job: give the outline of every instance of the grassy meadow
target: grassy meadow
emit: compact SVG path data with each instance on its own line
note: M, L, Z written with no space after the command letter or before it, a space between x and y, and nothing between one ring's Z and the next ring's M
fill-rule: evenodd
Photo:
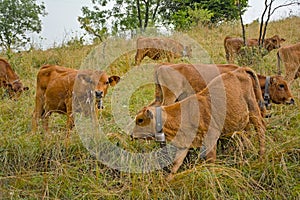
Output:
M55 64L78 69L86 58L96 45L82 45L75 42L43 51L34 49L29 51L16 53L8 60L23 82L30 89L22 94L18 101L10 100L0 88L0 199L279 199L300 199L300 115L299 111L300 97L300 79L296 80L291 87L297 105L290 106L272 104L272 117L267 119L266 146L266 154L263 161L258 160L258 142L254 130L249 133L237 133L233 137L224 139L224 146L218 148L216 164L209 164L199 158L195 149L181 167L173 180L168 183L165 179L166 172L161 170L145 173L130 173L113 169L99 161L87 150L80 139L76 128L71 131L70 137L66 138L67 129L65 125L66 117L62 115L53 114L50 121L51 134L45 134L40 127L38 133L31 133L31 123L35 100L36 75L40 66L44 64ZM223 40L227 35L240 37L241 29L238 23L228 23L214 28L201 26L187 32L188 36L201 45L209 54L214 63L226 63ZM116 125L112 112L112 106L109 101L113 96L114 89L110 88L105 100L105 108L102 112L99 122L110 141L122 149L132 152L143 152L158 148L156 142L131 141L129 136ZM267 37L277 34L286 39L282 46L292 44L300 41L300 17L292 17L284 20L271 22L268 28ZM153 100L154 92L154 84L148 84L133 93L129 102L129 114L133 119L136 112ZM275 74L277 70L276 49L263 58L259 58L250 66L259 73L269 75ZM134 67L134 52L130 52L112 63L107 72L123 77L125 73ZM258 37L259 24L255 22L246 27L246 37ZM6 58L5 54L0 56Z

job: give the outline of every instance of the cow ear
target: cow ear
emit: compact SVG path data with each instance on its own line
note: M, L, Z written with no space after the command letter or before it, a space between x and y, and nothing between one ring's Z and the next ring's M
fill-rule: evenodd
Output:
M111 86L115 86L120 80L120 77L118 76L110 76L109 78L109 82Z
M272 77L270 77L270 83L272 84L276 84L276 78Z
M146 112L146 117L152 119L153 119L153 113L148 109L147 108L145 114Z

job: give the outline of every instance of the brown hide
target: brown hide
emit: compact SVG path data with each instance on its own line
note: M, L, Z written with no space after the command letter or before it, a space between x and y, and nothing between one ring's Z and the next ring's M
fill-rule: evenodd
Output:
M135 63L136 65L140 65L141 61L147 56L152 59L155 60L159 60L165 58L167 58L168 62L169 62L174 59L180 58L185 56L190 57L191 57L191 47L182 45L182 44L172 39L166 38L149 38L141 37L137 39L137 51L135 57Z
M181 101L167 106L161 106L162 114L163 131L166 135L166 139L176 146L177 150L173 165L169 179L177 172L187 154L189 148L206 146L207 150L206 154L207 160L215 161L216 157L216 143L221 134L227 135L234 132L245 130L249 124L253 124L259 136L260 151L260 155L263 156L265 149L265 133L266 127L256 100L253 87L253 79L255 84L254 87L259 88L258 80L254 71L249 68L239 68L239 69L225 73L212 80L204 90ZM146 107L137 114L135 120L135 126L132 134L133 138L153 138L156 132L156 106Z
M91 115L95 114L85 110L81 110L80 104L96 104L97 100L97 93L101 98L106 95L109 85L113 86L119 82L120 77L116 76L108 76L104 71L90 70L77 70L55 65L46 65L41 67L37 75L37 79L36 100L33 120L32 122L33 130L35 133L38 123L38 119L42 118L44 128L48 133L48 119L51 113L55 112L67 115L67 128L72 128L74 120L72 115L73 109L73 98L76 100L74 105L78 105L75 109L76 113L81 111L87 115ZM83 109L87 106L82 105ZM95 112L95 109L91 110Z
M235 38L227 36L224 40L224 46L226 55L226 59L228 63L234 63L235 54L236 55L238 55L239 54L242 47L244 46L242 38ZM283 42L286 40L282 38L281 38L277 35L272 36L274 37L268 38L267 38L264 40L263 47L264 48L269 52L273 50L273 49L277 49L280 48L281 42ZM258 39L255 39L251 38L253 39L248 39L246 42L246 46L251 47L258 47Z
M290 85L293 81L293 80L298 78L300 75L300 43L298 43L296 44L283 47L280 48L277 53L278 65L278 71L279 75L281 73L280 68L280 61L281 59L285 67L285 79L288 83Z
M7 89L8 93L10 98L18 98L22 92L29 89L28 87L24 87L18 76L13 70L10 64L5 60L0 58L0 87L3 87Z
M220 74L230 71L235 70L239 68L239 66L232 64L188 64L182 63L180 64L170 64L158 65L155 70L155 75L154 75L156 84L155 89L155 101L150 105L169 105L177 101L183 100L183 99L204 89L211 80ZM271 101L277 104L290 104L294 102L291 92L286 82L282 76L277 75L273 76L270 76L269 92ZM266 76L258 75L261 91L262 95L265 92ZM257 97L258 102L262 97Z

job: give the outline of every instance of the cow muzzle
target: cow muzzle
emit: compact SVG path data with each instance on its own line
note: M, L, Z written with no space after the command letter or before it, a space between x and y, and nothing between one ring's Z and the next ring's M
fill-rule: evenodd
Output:
M103 104L102 100L103 96L103 91L95 91L96 103L98 109L103 109Z
M289 102L288 100L286 103L286 104L291 105L295 105L295 101L292 97Z

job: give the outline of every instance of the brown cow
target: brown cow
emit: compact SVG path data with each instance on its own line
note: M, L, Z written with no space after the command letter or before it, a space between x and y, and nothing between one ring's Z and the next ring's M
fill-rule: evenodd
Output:
M249 68L239 68L239 69L222 74L211 81L204 90L181 101L167 106L156 107L154 106L146 107L137 114L135 120L135 126L133 130L132 137L138 139L138 138L149 139L157 137L157 132L165 134L166 139L172 143L177 149L170 175L167 178L171 179L181 165L188 152L189 148L200 147L207 147L205 152L207 160L215 161L216 157L216 143L221 134L229 134L237 131L241 131L248 128L249 124L253 124L259 136L260 152L260 156L263 156L265 151L265 133L266 129L265 124L260 112L259 106L256 99L255 93L260 92L259 83L255 72Z
M172 59L175 59L183 57L191 57L191 54L192 50L190 46L185 46L180 43L179 42L172 39L166 38L153 38L139 37L137 40L137 51L135 57L135 63L136 65L140 65L141 61L147 56L152 59L154 60L158 60L166 57L169 63Z
M37 75L37 80L36 101L33 120L32 123L33 131L36 131L39 117L43 122L44 129L48 132L48 119L51 113L55 112L67 115L67 127L72 129L74 121L72 113L73 112L72 105L74 99L77 106L79 102L80 103L88 104L97 103L99 109L101 106L101 99L106 95L109 85L114 86L120 81L120 77L116 76L108 76L104 71L90 70L77 70L55 65L46 65L41 67ZM76 112L80 111L80 107L76 106ZM83 111L87 115L92 113ZM82 107L86 109L86 106Z
M2 87L6 88L10 98L18 98L22 92L27 90L29 89L28 87L24 87L18 76L13 70L10 64L5 60L0 58L0 87Z
M234 63L234 57L235 53L237 56L240 52L242 47L244 46L242 38L235 38L227 36L224 40L224 46L226 55L226 59L228 63ZM273 50L273 49L277 49L280 48L281 42L283 42L286 40L283 38L281 38L277 35L272 36L274 37L268 38L267 38L264 40L263 47L265 49L269 52ZM246 46L249 47L258 47L258 39L255 39L251 38L253 39L248 39L246 42Z
M156 88L155 91L155 101L151 105L169 105L176 102L181 100L204 89L209 82L214 78L220 74L226 72L235 70L239 68L239 66L232 64L189 64L182 63L178 64L165 64L156 66L155 75ZM294 100L291 94L291 92L286 82L282 76L277 75L271 76L267 79L267 77L262 75L258 75L261 91L265 98L267 104L271 103L269 101L273 102L277 104L293 104Z
M278 65L278 71L279 75L281 73L280 66L280 61L281 59L284 64L285 68L285 80L290 84L292 83L294 79L298 78L300 75L300 43L296 43L296 44L283 47L280 48L277 53Z

